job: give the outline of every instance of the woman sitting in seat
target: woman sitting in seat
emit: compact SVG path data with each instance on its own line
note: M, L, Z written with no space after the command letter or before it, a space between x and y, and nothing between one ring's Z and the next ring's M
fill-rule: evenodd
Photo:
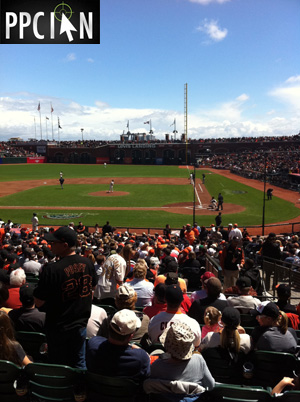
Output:
M294 329L288 327L288 317L282 310L281 312L275 303L266 301L261 303L255 310L251 310L251 314L255 316L258 321L259 326L254 329L251 335L255 349L259 350L274 351L278 352L295 353L297 348L297 335Z
M228 352L234 356L241 352L246 354L250 352L251 348L251 340L249 334L241 333L240 326L240 314L238 310L234 308L230 307L226 307L223 311L221 321L224 327L222 332L209 332L202 341L200 345L200 349L203 350L207 348L211 348L220 347L224 349L228 350Z
M31 362L27 356L21 345L15 340L13 327L10 319L6 313L0 310L0 360L6 360L14 363L19 366L25 366Z

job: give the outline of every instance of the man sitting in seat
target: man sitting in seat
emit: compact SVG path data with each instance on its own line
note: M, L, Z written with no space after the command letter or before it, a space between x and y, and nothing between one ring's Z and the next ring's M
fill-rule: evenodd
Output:
M21 308L11 310L9 313L10 318L14 324L15 331L23 331L38 332L45 333L45 313L38 310L35 306L33 293L34 289L33 285L28 284L24 284L20 289L20 300L22 304Z
M245 314L249 313L251 309L254 309L261 304L260 300L250 295L251 283L251 279L248 277L241 277L237 279L236 285L239 293L239 295L237 296L228 297L227 300L228 306L236 308L241 312L239 313Z
M150 359L148 354L142 349L135 345L131 345L130 342L133 337L135 332L141 325L141 321L132 310L123 309L115 313L110 323L108 339L100 336L96 336L90 339L87 346L86 364L89 371L99 374L114 377L114 376L131 378L132 380L141 382L150 376Z

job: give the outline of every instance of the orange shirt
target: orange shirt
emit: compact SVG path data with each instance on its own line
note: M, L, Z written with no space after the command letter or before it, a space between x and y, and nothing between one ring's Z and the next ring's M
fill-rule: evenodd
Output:
M187 288L185 280L181 278L178 278L178 283L183 293L185 293L187 292ZM154 283L154 288L157 284L161 283L165 283L166 277L165 275L158 275Z
M195 234L193 230L189 231L185 231L185 237L188 241L191 246L194 242L195 238Z

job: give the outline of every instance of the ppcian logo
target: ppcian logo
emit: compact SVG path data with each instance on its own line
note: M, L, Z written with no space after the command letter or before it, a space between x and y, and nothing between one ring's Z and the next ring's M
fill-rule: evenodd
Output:
M0 0L1 22L1 33L0 44L7 44L100 44L100 0L72 0L68 1L52 0L43 1L33 0Z

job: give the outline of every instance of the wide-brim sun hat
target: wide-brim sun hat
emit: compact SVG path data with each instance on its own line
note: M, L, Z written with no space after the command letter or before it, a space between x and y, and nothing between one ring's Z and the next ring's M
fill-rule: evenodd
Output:
M173 322L171 326L165 329L159 339L166 351L168 353L174 358L181 360L187 360L191 358L194 350L194 345L195 335L191 328L187 324L183 322L177 321L178 322Z

